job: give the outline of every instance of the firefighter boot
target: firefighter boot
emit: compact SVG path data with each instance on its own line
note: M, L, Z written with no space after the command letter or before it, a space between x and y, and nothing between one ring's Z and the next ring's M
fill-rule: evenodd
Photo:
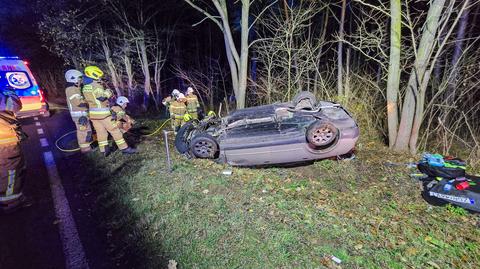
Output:
M137 150L133 148L129 147L128 148L121 150L123 154L133 154L137 153Z

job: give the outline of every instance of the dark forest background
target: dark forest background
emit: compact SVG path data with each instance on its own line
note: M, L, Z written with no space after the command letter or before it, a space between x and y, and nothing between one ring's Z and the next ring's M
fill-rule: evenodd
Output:
M352 112L361 125L363 134L385 141L393 150L414 152L435 148L447 154L457 149L467 151L473 160L480 154L479 98L479 1L472 0L390 1L364 0L309 1L305 0L242 0L234 1L218 0L138 1L116 0L0 1L0 38L2 53L11 53L29 60L42 85L48 90L51 99L63 95L63 72L68 68L83 69L86 65L95 64L106 70L111 87L117 94L129 96L142 110L157 113L163 110L161 100L175 88L182 90L191 85L198 94L205 109L218 109L221 104L224 113L236 108L289 100L300 90L312 91L318 98L339 101Z

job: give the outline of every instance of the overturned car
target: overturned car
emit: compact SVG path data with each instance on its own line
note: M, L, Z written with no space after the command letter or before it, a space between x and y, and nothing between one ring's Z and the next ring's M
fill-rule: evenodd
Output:
M357 124L345 109L338 104L323 101L317 102L315 96L308 92L299 92L291 102L273 104L237 110L222 118L214 117L208 117L201 121L193 121L186 124L178 131L175 141L177 152L198 158L216 159L222 162L237 166L250 166L293 163L310 161L344 155L352 152L359 135L359 129Z

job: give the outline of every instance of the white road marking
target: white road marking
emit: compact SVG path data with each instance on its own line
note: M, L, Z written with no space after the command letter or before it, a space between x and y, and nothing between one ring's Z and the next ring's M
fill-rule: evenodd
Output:
M48 140L45 138L40 138L40 142L42 147L48 147L49 145Z
M38 121L38 117L34 117L34 120L37 121Z
M37 121L38 122L35 122L36 127L37 126L41 126L41 123Z
M50 186L55 210L56 217L59 221L58 225L64 253L65 257L66 269L88 269L89 267L82 244L80 240L76 226L70 208L69 203L66 197L64 189L62 185L52 152L48 151L43 153L44 160L47 170L50 182Z
M40 128L36 130L38 131L37 132L39 135L44 134L44 130Z

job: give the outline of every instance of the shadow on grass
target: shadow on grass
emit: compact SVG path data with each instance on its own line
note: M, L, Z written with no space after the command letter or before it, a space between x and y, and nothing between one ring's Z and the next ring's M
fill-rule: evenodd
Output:
M106 234L108 249L106 250L109 260L119 268L150 268L151 263L162 265L155 268L166 268L169 260L165 253L161 251L162 245L156 242L155 253L150 247L151 241L147 240L145 233L147 229L142 223L146 216L134 208L132 208L132 203L127 200L131 198L129 194L129 180L134 178L125 175L133 175L137 173L141 166L142 158L133 156L123 157L113 155L103 159L98 156L84 158L83 163L88 180L84 180L82 188L90 189L94 195L93 199L94 205L92 206L94 215L97 220L101 230ZM112 170L107 167L109 162L114 163Z

